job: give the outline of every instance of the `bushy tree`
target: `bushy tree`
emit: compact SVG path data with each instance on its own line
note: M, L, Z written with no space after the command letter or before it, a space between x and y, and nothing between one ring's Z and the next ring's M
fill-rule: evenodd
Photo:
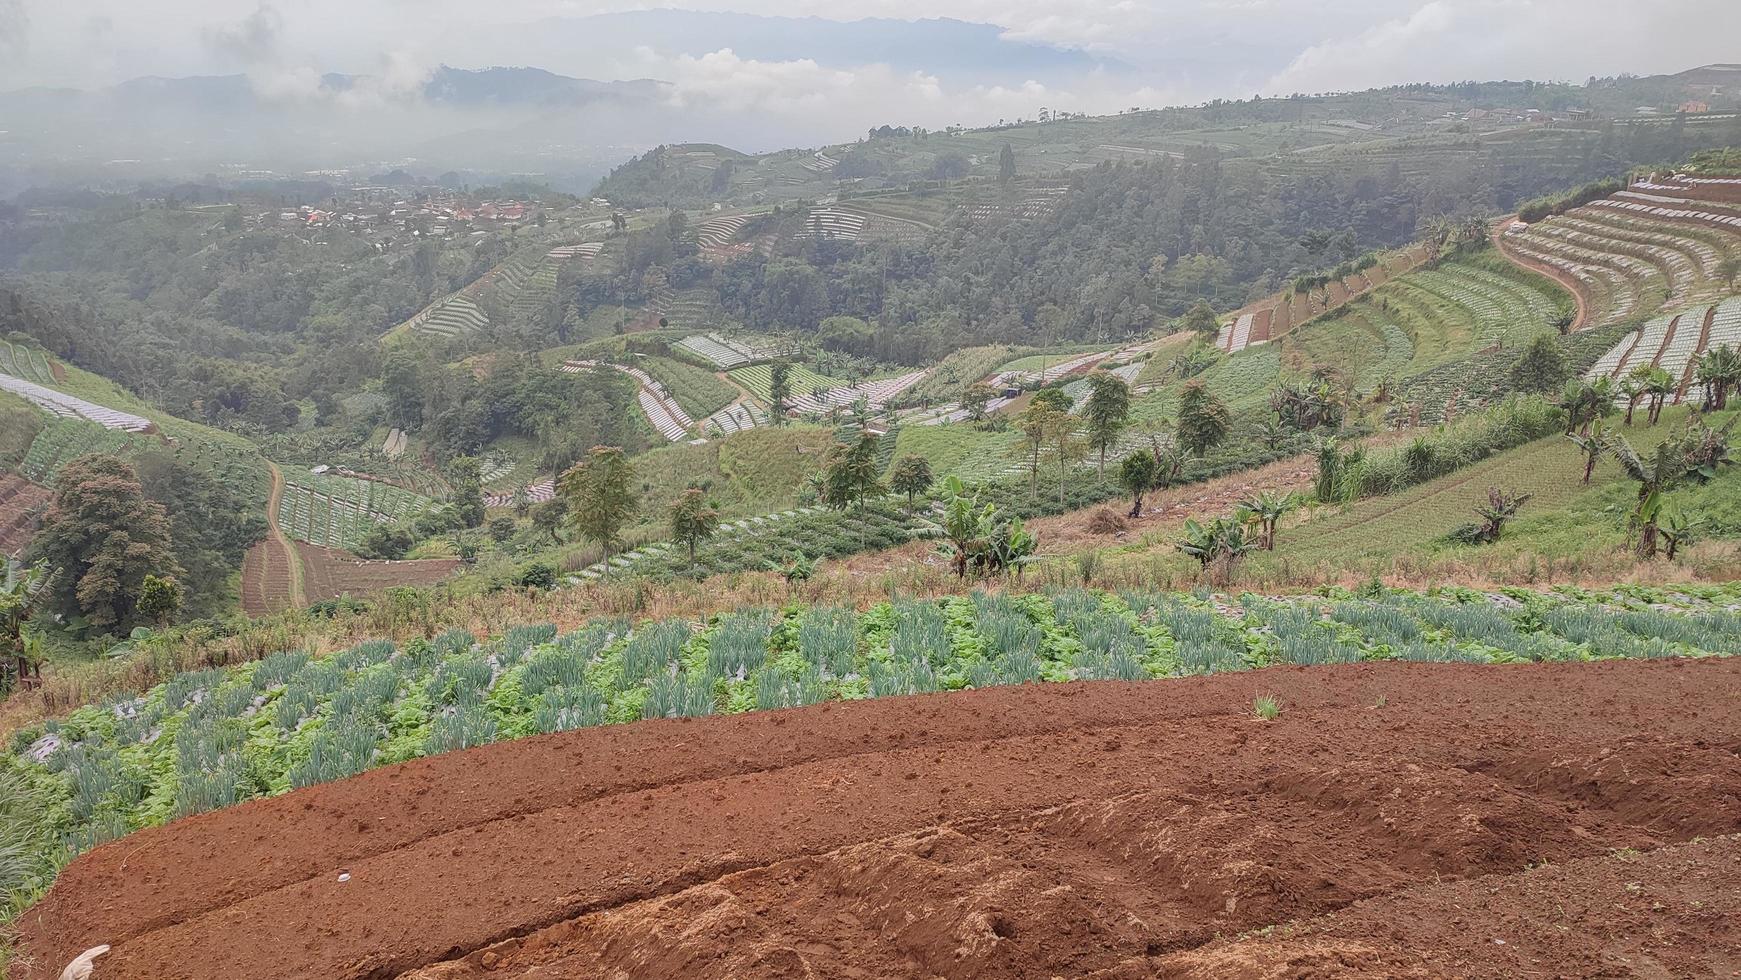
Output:
M463 527L475 528L483 525L485 514L485 503L482 490L480 465L477 459L469 456L460 456L451 460L448 465L451 490L451 503Z
M695 563L698 544L716 534L720 521L719 512L708 504L702 491L696 488L691 488L684 491L673 504L669 516L669 523L672 539L686 546L692 567Z
M914 506L916 496L927 491L935 480L930 464L924 457L914 454L907 454L896 461L890 476L890 488L893 492L905 495L910 509Z
M1144 496L1156 483L1159 467L1153 453L1137 450L1127 455L1121 463L1119 473L1119 483L1132 497L1132 505L1129 515L1132 519L1141 517Z
M1121 378L1110 373L1096 372L1088 378L1090 392L1082 415L1090 445L1098 451L1097 477L1104 482L1106 455L1129 424L1131 405L1131 393L1128 384Z
M54 571L44 591L51 609L71 620L77 619L100 632L125 632L143 619L137 607L147 575L174 576L182 572L174 557L168 515L161 504L148 500L132 466L115 456L99 455L78 458L65 465L57 475L55 497L43 525L31 544L26 563L42 563Z
M1179 395L1178 416L1176 436L1180 445L1199 457L1224 441L1231 426L1231 415L1225 404L1198 380L1186 384Z
M168 449L153 447L134 456L132 463L147 498L163 505L169 520L171 548L182 571L175 579L183 591L183 611L192 616L217 615L230 601L230 580L250 547L267 535L268 526L258 499L244 494Z
M770 365L770 416L776 425L781 425L785 418L787 400L791 397L790 382L790 363L780 360Z
M1181 327L1207 337L1213 337L1219 332L1220 326L1213 308L1205 302L1200 301L1192 306L1181 321Z
M835 509L845 509L856 504L861 508L865 500L885 492L879 481L878 450L878 438L865 431L853 444L838 443L832 447L826 459L822 496L823 504Z
M1569 370L1559 346L1553 336L1544 334L1537 337L1526 347L1521 357L1511 366L1510 377L1513 387L1520 392L1538 394L1551 392L1561 387L1567 379Z
M141 618L158 626L168 625L181 608L183 599L183 590L173 576L159 576L148 573L144 578L138 603L138 612Z
M398 560L404 558L417 539L411 529L399 523L378 524L369 530L359 541L355 551L360 557L379 560Z
M557 481L557 491L564 501L571 525L582 538L599 544L607 565L614 549L620 544L623 532L636 512L637 496L632 486L633 470L620 447L597 446L586 457L563 473Z

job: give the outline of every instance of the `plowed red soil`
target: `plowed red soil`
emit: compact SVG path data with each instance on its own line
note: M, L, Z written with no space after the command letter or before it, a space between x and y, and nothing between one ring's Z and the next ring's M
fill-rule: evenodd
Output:
M433 585L450 576L462 563L457 559L426 559L391 561L362 559L342 550L320 547L299 541L294 543L305 575L304 590L310 602L341 597L373 594L393 587Z
M1730 977L1741 963L1741 860L1741 826L1741 659L1500 667L1414 664L1279 669L1182 681L1027 686L585 730L418 761L130 835L72 862L43 901L20 918L26 977L48 978L88 946L114 944L97 978L817 977ZM1279 696L1282 715L1266 723L1250 713L1255 692Z

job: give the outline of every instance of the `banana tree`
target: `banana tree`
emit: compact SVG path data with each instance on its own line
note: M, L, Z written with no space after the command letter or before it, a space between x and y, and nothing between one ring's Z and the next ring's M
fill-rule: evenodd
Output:
M1602 421L1596 420L1588 432L1582 434L1574 432L1567 434L1567 438L1578 448L1584 460L1582 484L1587 485L1591 482L1594 469L1598 461L1608 450L1608 435Z
M1574 379L1567 382L1559 405L1567 414L1567 435L1582 431L1588 435L1590 426L1612 411L1615 393L1612 382L1606 376L1594 380Z
M1699 382L1705 390L1705 410L1720 410L1725 408L1730 390L1741 383L1741 352L1726 344L1704 353L1698 361L1697 374Z
M1647 559L1655 557L1659 543L1659 524L1664 514L1666 494L1686 476L1685 456L1675 440L1664 440L1649 459L1640 455L1623 436L1617 435L1609 443L1610 452L1630 478L1639 484L1634 508L1629 518L1629 529L1637 536L1636 549L1639 557Z
M29 624L40 585L46 580L46 574L42 566L14 569L0 556L0 695L8 693L14 685L28 686L36 677L39 663L37 637L32 634Z
M1232 517L1217 517L1206 525L1187 519L1183 538L1176 543L1177 550L1195 559L1213 583L1223 583L1229 579L1234 568L1254 547L1254 541L1247 535L1244 523Z
M1647 420L1649 424L1655 425L1669 396L1675 393L1677 386L1676 380L1671 373L1659 367L1650 367L1644 375L1645 391L1649 399Z
M1261 491L1240 502L1236 514L1244 522L1257 525L1258 531L1256 546L1266 550L1274 551L1277 526L1280 520L1299 505L1299 497L1292 493L1281 494L1270 491Z
M1659 533L1666 546L1665 557L1671 561L1675 559L1680 548L1692 542L1702 522L1686 514L1683 510L1673 508L1666 511L1660 520Z
M1622 379L1618 387L1619 393L1627 399L1624 423L1628 427L1632 426L1634 412L1638 404L1647 394L1647 389L1644 377L1640 372L1634 371Z

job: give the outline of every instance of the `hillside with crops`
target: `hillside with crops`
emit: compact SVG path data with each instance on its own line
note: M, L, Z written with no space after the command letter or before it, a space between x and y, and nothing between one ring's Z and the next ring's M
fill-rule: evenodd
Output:
M452 118L546 131L538 172L454 163L434 143L396 163L317 170L262 150L262 159L179 180L127 180L137 159L106 162L103 182L0 198L0 970L8 978L1726 976L1741 961L1741 66L1674 75L1400 86L1085 114L1054 105L993 125L882 123L816 131L834 142L757 153L647 136L595 186L562 178L562 134L643 104L606 85L529 69L446 70L424 96L377 91L377 80L326 76L313 107L437 99ZM690 74L785 66L778 103L832 108L850 72L768 59L722 12L718 33L742 48L681 61ZM781 146L680 84L636 82L701 136ZM495 11L518 47L566 36ZM983 97L1062 100L1066 90L981 87ZM467 130L470 160L490 160L490 127ZM888 66L915 91L958 83ZM895 30L890 18L834 25L849 33Z

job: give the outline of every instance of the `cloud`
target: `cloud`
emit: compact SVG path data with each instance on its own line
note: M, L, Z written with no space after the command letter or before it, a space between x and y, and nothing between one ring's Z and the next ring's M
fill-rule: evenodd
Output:
M20 53L27 47L30 23L29 19L22 5L22 0L0 0L0 53Z
M277 9L263 2L253 12L238 22L219 26L208 26L202 34L202 40L211 51L223 58L245 65L250 65L277 59L285 22Z
M1673 71L1732 55L1733 39L1741 34L1741 5L1712 3L1707 0L1666 0L1648 5L1601 0L1431 0L1400 16L1379 20L1359 32L1307 46L1265 84L1264 91L1275 94L1347 90L1418 81L1442 82L1475 79L1577 80L1624 70L1636 72Z
M811 60L767 61L745 58L728 48L697 56L663 54L645 46L632 52L632 71L672 83L667 98L672 108L754 117L783 125L786 132L811 134L812 142L848 139L870 127L886 124L941 128L957 123L973 125L1000 119L1033 118L1041 107L1107 113L1133 105L1160 106L1179 93L1098 74L1085 76L1064 86L1030 79L1021 82L951 86L929 72L897 70L881 63L844 68L822 66Z

